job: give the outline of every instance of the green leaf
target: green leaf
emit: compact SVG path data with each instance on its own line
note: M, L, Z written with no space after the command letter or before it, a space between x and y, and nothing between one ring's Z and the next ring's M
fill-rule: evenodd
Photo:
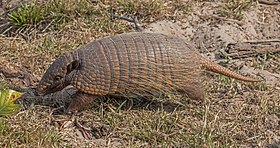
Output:
M20 108L20 105L18 104L14 104L14 101L18 99L23 93L8 89L0 91L0 116L6 116L11 114L16 111Z

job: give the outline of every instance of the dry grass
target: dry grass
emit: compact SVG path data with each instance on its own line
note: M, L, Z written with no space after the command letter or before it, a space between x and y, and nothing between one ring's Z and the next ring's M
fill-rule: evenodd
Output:
M42 107L31 107L30 109L20 112L14 115L10 118L1 118L0 124L1 128L0 135L1 139L0 143L1 147L24 147L28 146L37 147L50 147L54 146L57 147L62 145L64 140L62 134L60 134L55 125L53 125L52 118L50 118L50 114L52 113L50 108Z
M33 106L7 118L0 118L0 147L7 147L95 147L187 147L256 147L279 143L280 137L280 121L280 84L273 86L267 85L263 82L255 84L246 83L215 75L205 83L207 92L205 102L198 104L186 99L172 96L165 98L155 98L151 100L131 99L101 99L90 109L83 111L81 115L77 117L82 124L93 129L90 134L95 138L87 141L76 134L80 134L74 125L63 130L59 130L60 123L69 117L65 115L56 114L56 108L37 106ZM115 14L133 17L137 16L144 25L153 22L164 19L177 19L186 17L194 5L202 3L198 1L187 1L179 0L173 3L164 0L146 1L141 2L134 0L127 1L117 0L112 2L107 0L93 1L82 0L78 1L66 0L68 1L56 1L56 8L49 6L48 12L42 16L42 20L33 24L28 24L29 30L16 25L17 31L13 30L0 37L1 50L0 57L0 64L14 63L29 69L37 76L41 76L50 63L62 52L75 49L93 39L108 35L131 31L134 31L132 25L123 21L112 19L109 14L112 10ZM279 54L265 55L245 63L257 68L266 69L273 73L280 73L280 58ZM232 3L226 9L231 9L226 13L222 12L230 17L239 19L239 11L246 11L242 8L236 9L243 3ZM22 28L21 32L17 28Z

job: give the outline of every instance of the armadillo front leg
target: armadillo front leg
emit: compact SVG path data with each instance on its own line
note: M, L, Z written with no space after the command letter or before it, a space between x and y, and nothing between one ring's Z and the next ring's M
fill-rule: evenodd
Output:
M68 113L75 113L87 106L88 106L94 102L99 96L95 95L92 95L81 92L77 92L73 97L73 99L70 104L66 111Z

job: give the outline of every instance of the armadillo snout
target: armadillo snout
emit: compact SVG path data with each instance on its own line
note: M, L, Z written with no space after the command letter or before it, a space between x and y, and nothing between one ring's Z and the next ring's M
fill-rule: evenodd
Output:
M52 84L44 83L39 83L39 85L38 85L36 90L38 95L42 96L45 95L56 92L61 90L65 87L65 83L61 82L56 82L58 83L50 83Z

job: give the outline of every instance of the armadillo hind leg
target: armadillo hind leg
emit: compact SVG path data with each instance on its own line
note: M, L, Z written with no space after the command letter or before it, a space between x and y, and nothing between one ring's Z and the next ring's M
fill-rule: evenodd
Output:
M85 107L88 106L94 102L99 96L87 94L82 92L77 92L73 97L73 99L68 107L66 111L66 113L75 113L81 110Z
M204 100L204 89L202 85L200 84L196 84L192 85L188 85L183 88L177 91L180 93L186 95L192 100L195 100L203 102Z

